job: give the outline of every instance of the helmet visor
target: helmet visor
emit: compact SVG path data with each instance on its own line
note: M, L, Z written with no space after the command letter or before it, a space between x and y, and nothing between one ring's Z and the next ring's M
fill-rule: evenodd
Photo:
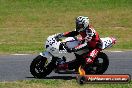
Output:
M79 30L83 28L84 27L83 24L80 24L76 23L76 29Z

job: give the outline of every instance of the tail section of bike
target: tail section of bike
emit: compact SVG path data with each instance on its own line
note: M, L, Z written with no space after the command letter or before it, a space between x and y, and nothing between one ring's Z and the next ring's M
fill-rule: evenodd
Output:
M101 38L102 46L101 48L104 49L111 47L114 43L115 45L116 39L113 37L104 37L106 38Z

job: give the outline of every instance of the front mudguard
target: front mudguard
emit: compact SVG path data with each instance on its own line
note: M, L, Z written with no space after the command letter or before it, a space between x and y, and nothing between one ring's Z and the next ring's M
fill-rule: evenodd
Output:
M47 52L42 52L41 51L40 56L45 57L48 61L49 62L56 63L56 61L58 58L59 57L54 57L51 53L46 51Z
M48 52L46 50L45 52L41 52L40 55L40 56L44 57L48 59L52 59L53 56Z
M49 67L50 71L54 69L56 66L56 60L59 58L54 57L52 54L46 51L47 52L41 52L40 55L41 56L47 59L48 64L47 67L48 69Z

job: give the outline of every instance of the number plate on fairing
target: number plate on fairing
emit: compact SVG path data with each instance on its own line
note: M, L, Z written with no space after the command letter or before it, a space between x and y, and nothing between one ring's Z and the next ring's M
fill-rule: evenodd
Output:
M104 49L112 46L112 42L113 42L111 38L109 37L105 37L107 38L101 38L102 44L102 49Z

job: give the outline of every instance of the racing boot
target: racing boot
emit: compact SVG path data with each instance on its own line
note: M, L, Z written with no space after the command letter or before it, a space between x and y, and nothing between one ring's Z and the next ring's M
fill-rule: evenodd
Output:
M86 60L86 64L91 64L95 61L94 60L99 52L102 50L100 49L95 49L91 51L88 55L88 57L84 60Z

